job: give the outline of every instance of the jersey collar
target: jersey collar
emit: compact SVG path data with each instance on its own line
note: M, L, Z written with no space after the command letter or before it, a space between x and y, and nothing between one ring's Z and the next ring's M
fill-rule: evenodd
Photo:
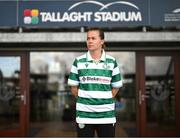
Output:
M91 56L89 50L86 55L87 62L88 61L93 61L94 60ZM102 54L100 60L101 61L106 61L106 55L104 50L102 50Z

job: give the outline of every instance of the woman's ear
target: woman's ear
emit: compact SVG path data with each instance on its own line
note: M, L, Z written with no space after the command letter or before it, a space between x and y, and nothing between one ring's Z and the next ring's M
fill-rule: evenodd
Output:
M104 40L101 40L101 45L104 45Z

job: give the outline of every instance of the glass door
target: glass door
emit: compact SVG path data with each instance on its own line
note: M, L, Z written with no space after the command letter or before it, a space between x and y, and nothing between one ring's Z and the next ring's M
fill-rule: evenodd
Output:
M137 83L138 83L137 87L138 97L138 105L139 113L138 111L139 129L139 135L142 136L177 136L179 132L178 131L178 119L177 117L179 113L179 109L176 105L178 104L178 99L180 99L178 92L179 92L178 88L179 80L179 68L178 63L179 58L177 53L172 54L162 53L142 53L137 53L138 58L137 69L138 78Z
M43 137L76 137L75 109L76 105L75 104L75 97L71 94L69 86L67 85L67 81L74 59L81 55L85 52L68 52L58 51L56 52L50 51L48 52L30 52L30 100L30 129L32 133L28 136ZM136 76L135 75L136 72L135 67L135 52L123 51L118 51L116 52L112 51L108 51L107 54L115 57L120 68L123 80L123 86L120 91L117 95L115 99L115 110L117 119L116 128L116 137L137 137L136 126L136 110L135 106L136 104L135 81Z
M27 54L25 53L9 53L2 52L4 53L0 53L0 136L26 136L27 134L28 118L28 113L27 115L28 109L27 110L28 101L27 99L28 95L28 82L28 69L27 71L28 61Z

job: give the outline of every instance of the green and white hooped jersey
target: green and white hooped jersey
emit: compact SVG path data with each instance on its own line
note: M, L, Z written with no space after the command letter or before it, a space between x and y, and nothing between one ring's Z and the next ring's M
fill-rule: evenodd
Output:
M79 87L78 91L78 95L76 105L76 122L78 123L91 124L101 124L114 123L116 122L115 113L115 105L114 101L112 97L112 88L120 88L122 85L122 83L120 71L116 61L115 58L105 54L104 50L103 52L100 61L97 63L93 62L93 60L89 52L83 55L76 58L72 66L70 74L68 80L68 85L71 86L77 86Z

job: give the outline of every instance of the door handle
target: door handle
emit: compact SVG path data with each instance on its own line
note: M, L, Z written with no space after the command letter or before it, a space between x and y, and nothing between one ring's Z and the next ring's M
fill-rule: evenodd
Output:
M144 102L145 100L145 98L149 98L150 97L145 94L142 94L142 92L143 91L139 90L139 105L141 105L143 100Z
M21 100L21 102L22 100L25 106L26 104L26 91L24 91L24 94L18 95L17 94L16 98L20 98Z

